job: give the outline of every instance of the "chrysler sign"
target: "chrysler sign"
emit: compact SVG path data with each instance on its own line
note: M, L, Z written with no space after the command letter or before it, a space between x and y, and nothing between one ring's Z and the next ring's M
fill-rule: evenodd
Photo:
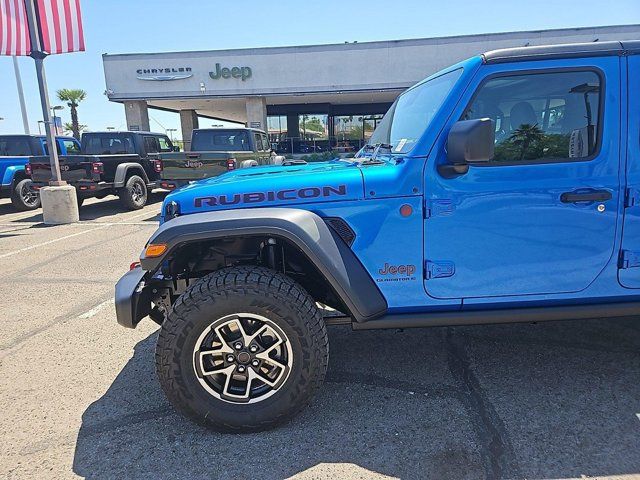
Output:
M163 68L142 68L136 70L137 78L141 80L156 81L167 81L185 79L193 76L191 67L167 67Z

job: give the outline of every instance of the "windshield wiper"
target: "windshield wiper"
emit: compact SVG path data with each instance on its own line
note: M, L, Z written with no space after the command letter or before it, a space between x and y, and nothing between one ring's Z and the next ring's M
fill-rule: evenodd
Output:
M387 150L391 155L393 146L391 144L383 143L377 143L373 145L366 144L364 148L366 150L373 150L371 157L367 160L363 161L362 163L370 164L375 163L384 163L377 158L381 150Z

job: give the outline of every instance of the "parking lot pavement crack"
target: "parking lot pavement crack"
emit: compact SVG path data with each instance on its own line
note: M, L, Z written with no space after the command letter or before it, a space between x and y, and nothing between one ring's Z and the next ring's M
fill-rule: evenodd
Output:
M68 312L62 313L40 327L25 333L5 343L0 344L0 361L16 351L24 342L41 333L46 331L56 325L75 319L82 319L82 315L91 309L101 305L111 300L113 294L109 293L109 295L104 297L80 304L79 306Z
M505 428L494 407L485 394L479 381L472 369L471 364L460 333L456 333L453 328L446 328L445 340L448 364L452 376L462 385L466 395L460 396L462 403L467 409L479 442L483 460L483 468L487 479L502 479L507 474L509 478L520 477L517 473L518 468L515 462L515 456Z
M328 372L325 383L363 385L372 387L390 389L395 390L409 394L423 395L427 397L442 398L460 397L460 389L447 385L430 385L426 387L418 385L414 382L405 381L384 377L380 375L357 372L337 371Z
M104 245L104 239L101 239L81 247L52 256L41 262L30 265L20 270L15 271L5 275L0 275L0 279L26 278L33 279L33 271L46 266L53 262L70 256L89 251L90 252L95 250L96 246ZM120 239L137 234L140 230L139 229L121 235L117 238Z
M104 434L118 429L123 427L127 427L176 414L175 411L171 406L167 405L156 409L139 412L134 412L111 419L87 425L83 423L81 431L83 436L87 437Z
M568 341L549 339L542 340L534 339L526 339L510 338L510 344L516 345L545 348L543 349L554 348L558 348L564 350L584 350L590 352L599 352L609 354L621 354L640 355L640 350L639 346L632 345L631 341L634 337L629 335L625 337L621 337L619 342L612 343L608 341L601 345L596 343L580 341L572 338ZM467 337L475 341L491 343L495 342L496 338L492 336L488 337L480 335L470 335ZM627 329L634 329L630 324ZM625 341L628 345L624 345Z

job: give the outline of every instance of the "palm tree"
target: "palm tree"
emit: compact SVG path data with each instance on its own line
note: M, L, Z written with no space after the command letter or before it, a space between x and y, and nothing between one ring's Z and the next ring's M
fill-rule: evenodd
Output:
M70 122L66 122L63 124L63 128L64 132L69 132L73 134L73 124ZM84 132L87 128L87 125L82 124L78 124L78 132L80 133Z
M520 147L520 159L522 162L527 151L532 144L543 139L545 135L544 132L536 125L522 124L509 136L509 141L515 145Z
M57 91L58 100L65 101L70 109L71 115L71 130L75 138L79 140L81 128L78 119L77 108L80 102L86 98L86 92L81 89L61 89Z

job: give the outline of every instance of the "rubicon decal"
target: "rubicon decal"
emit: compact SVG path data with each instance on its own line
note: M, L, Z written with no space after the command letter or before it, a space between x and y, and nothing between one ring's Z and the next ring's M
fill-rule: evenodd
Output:
M406 281L415 280L416 266L411 264L396 265L392 265L385 263L383 268L378 269L379 275L383 276L376 279L377 282L402 281Z
M344 196L348 193L346 185L340 185L337 186L307 187L298 189L286 189L274 191L228 194L195 198L194 203L194 208L201 208L207 206L216 206L257 203L281 201L293 201L326 197L335 197Z

